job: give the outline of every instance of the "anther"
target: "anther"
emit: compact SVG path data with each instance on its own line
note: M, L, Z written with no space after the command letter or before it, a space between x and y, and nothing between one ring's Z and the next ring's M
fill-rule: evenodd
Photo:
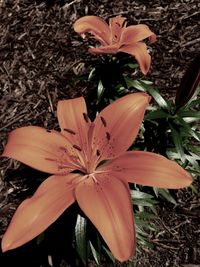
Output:
M63 129L63 130L73 135L77 134L73 131L73 130L66 128Z
M105 128L107 125L107 123L105 119L101 116L100 118L103 125Z
M85 113L83 113L84 120L88 123L89 122L89 118L87 114Z
M111 136L109 132L106 132L106 137L108 141L111 139Z
M73 145L73 148L78 149L76 150L82 151L82 150L79 146L75 145Z
M100 156L100 152L97 148L96 153L97 154L95 155Z

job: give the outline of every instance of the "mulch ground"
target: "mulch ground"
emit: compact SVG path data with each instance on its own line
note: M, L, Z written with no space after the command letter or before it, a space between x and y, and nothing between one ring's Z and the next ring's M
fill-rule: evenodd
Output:
M56 104L59 99L71 98L82 95L91 100L96 90L93 84L78 80L79 75L85 74L91 69L94 56L87 54L87 46L73 30L73 24L75 20L84 15L98 15L105 19L118 15L126 16L130 24L146 23L157 35L158 41L151 46L152 63L151 70L145 78L152 81L156 87L160 89L166 97L173 98L182 77L192 59L200 52L199 47L200 38L199 23L200 4L198 0L165 1L155 0L149 1L145 0L127 1L95 1L91 0L57 1L0 0L0 152L2 152L9 132L18 127L30 125L36 125L48 128L54 128L58 126L56 116ZM177 207L162 200L157 208L161 219L157 222L158 234L150 234L150 239L154 245L154 250L145 249L142 253L137 255L135 262L124 266L162 267L166 266L175 267L200 267L200 232L199 228L200 214L200 196L188 190L175 191L174 195L178 202ZM1 158L0 169L0 236L1 238L17 206L23 199L32 194L39 183L35 178L39 176L44 178L45 174L35 172L16 162ZM15 254L8 254L5 261L1 263L2 255L0 255L0 266L5 267L16 266L9 260L13 255L17 266L40 266L31 251L32 245L25 250L21 250ZM24 263L24 251L28 254L29 260ZM198 190L200 184L198 180L195 184ZM40 260L44 256L37 254Z

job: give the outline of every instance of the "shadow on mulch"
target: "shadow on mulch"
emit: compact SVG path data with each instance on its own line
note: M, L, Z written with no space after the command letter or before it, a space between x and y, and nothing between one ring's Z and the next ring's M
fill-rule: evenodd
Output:
M38 239L36 238L24 245L20 247L4 253L0 252L0 266L5 267L19 266L22 267L49 267L53 266L58 267L60 266L62 260L64 260L70 264L70 266L76 266L75 260L77 257L76 253L72 246L72 241L73 229L76 222L76 207L77 206L73 205L64 212L62 216L44 232L44 238L38 243ZM25 221L21 223L26 223Z

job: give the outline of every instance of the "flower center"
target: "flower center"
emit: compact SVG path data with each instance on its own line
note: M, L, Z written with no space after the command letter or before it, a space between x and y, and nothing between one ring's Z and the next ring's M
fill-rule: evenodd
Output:
M111 142L113 138L108 128L108 122L104 117L100 116L100 126L97 131L100 132L100 136L101 137L97 138L96 133L94 136L94 123L90 121L89 116L85 113L83 113L82 121L83 125L78 126L79 132L77 129L65 128L63 129L66 140L66 145L58 148L55 155L51 158L46 158L46 160L54 162L58 170L58 174L65 175L71 172L78 172L90 177L95 181L95 177L94 174L98 165L105 157L111 155L107 153L112 147ZM47 131L50 133L52 131Z

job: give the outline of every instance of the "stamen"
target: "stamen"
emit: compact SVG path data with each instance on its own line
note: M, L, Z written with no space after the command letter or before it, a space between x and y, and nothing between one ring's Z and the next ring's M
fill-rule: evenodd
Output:
M109 132L106 132L106 137L108 141L111 139L111 136Z
M83 113L84 120L85 120L87 124L89 122L89 118L87 114L85 113Z
M66 128L63 129L63 130L73 135L74 135L76 134L77 133L72 130L67 128Z
M82 150L79 146L75 145L73 145L73 148L78 149L76 150L82 151Z
M45 130L49 133L51 133L51 130L47 130L49 129Z
M105 119L101 116L100 118L104 127L108 126L107 125L107 123Z
M73 181L72 179L71 184L77 184L85 180L87 177L85 174L83 177L78 176L78 177L73 178Z
M100 152L97 148L96 153L97 154L95 155L100 156Z
M95 183L98 183L98 181L94 175L95 174L90 174L90 175Z

